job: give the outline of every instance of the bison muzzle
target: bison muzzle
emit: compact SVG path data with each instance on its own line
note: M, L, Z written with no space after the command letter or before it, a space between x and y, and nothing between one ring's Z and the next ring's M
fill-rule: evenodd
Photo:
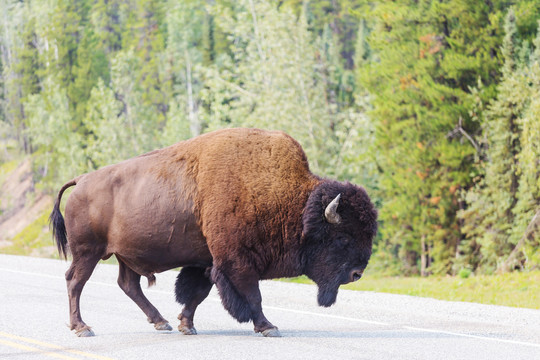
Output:
M70 312L70 327L80 336L92 336L93 332L81 318L79 303L81 292L99 260L115 255L119 264L118 284L141 309L158 330L172 330L169 324L143 294L140 285L140 276L146 276L151 284L155 279L154 274L173 268L182 267L176 282L176 300L184 306L179 316L179 330L185 334L196 334L193 318L196 308L208 295L212 286L216 285L224 307L239 322L253 321L255 331L267 336L280 336L279 330L263 315L258 282L263 279L306 275L318 285L318 303L323 306L330 306L336 301L339 285L360 279L371 255L372 242L377 230L377 213L365 190L353 184L321 178L310 172L305 153L296 141L282 132L266 131L254 129L228 129L213 132L82 175L66 183L60 190L50 218L59 252L65 257L70 252L73 260L66 274ZM70 186L75 186L67 201L64 218L59 210L62 193Z

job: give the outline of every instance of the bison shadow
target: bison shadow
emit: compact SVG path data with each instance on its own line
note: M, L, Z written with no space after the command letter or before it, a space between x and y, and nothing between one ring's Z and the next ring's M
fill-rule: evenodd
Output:
M419 339L452 338L457 336L449 334L439 333L432 333L420 332L403 329L395 329L368 331L342 331L320 330L292 330L279 329L282 335L282 339L293 338L339 338L343 339L347 338L368 339ZM251 331L235 330L209 330L205 331L200 331L197 336L214 336L245 337L250 338L257 337L261 337L261 335L255 334Z

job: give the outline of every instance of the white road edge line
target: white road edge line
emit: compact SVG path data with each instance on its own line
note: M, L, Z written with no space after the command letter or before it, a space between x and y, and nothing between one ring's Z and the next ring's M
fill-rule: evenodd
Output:
M387 323L369 320L339 316L330 314L324 314L300 310L290 309L264 305L264 309L269 309L282 311L306 315L312 315L322 317L359 322L377 325L387 326L391 326L391 324ZM35 275L43 277L58 279L64 280L64 277L52 275L36 273L2 268L0 268L0 271L6 271L15 273L19 273L29 275ZM118 288L118 285L116 284L107 283L89 280L86 284L91 284L111 287ZM148 288L142 290L145 292L157 293L169 295L172 293L165 291ZM208 298L209 300L217 302L221 302L221 300L213 298Z
M370 324L376 325L387 326L393 326L389 323L381 322L377 321L361 319L357 318L353 318L341 316L329 314L325 314L306 311L293 309L284 308L272 306L266 306L266 305L262 307L265 309L269 309L306 315L313 315L321 317L337 319Z
M461 333L452 332L440 330L432 329L420 328L407 326L403 326L403 328L415 331L426 332L444 334L462 337L472 338L477 339L493 341L513 344L520 345L531 346L540 348L540 344L533 343L513 340L502 339L490 337L474 335Z
M405 329L415 331L445 334L455 336L465 337L483 340L493 341L512 344L536 347L540 348L540 344L520 341L502 339L490 337L466 334L442 330L421 328L406 326L401 327ZM324 314L300 310L290 309L265 305L264 308L306 315L310 315L329 318L352 321L385 326L393 326L393 324L381 322L340 316L328 314ZM15 273L58 279L63 279L65 277L45 274L1 268L0 271L5 271ZM111 287L118 287L117 284L113 284L88 280L90 281L86 283ZM144 289L144 291L170 295L172 293L170 292L152 289ZM220 302L220 299L209 298L209 300L216 302Z

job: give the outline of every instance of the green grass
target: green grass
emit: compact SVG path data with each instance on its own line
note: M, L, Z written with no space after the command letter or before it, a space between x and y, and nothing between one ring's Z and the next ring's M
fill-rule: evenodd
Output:
M499 275L487 275L471 276L467 278L444 276L446 277L430 277L426 278L414 277L389 277L365 276L360 281L342 286L343 289L381 292L434 298L443 300L472 302L505 306L540 309L540 270L528 272L517 272ZM284 280L302 283L313 283L305 277Z
M59 258L58 253L54 244L51 234L48 229L48 212L44 212L33 222L27 226L11 240L11 245L1 248L0 251L5 254L20 255L44 257Z
M16 159L6 162L0 162L0 186L3 186L2 185L8 176L16 169L20 162L20 159Z
M20 162L20 159L16 159L6 162L0 163L0 176L2 176L6 175L10 173L16 169Z

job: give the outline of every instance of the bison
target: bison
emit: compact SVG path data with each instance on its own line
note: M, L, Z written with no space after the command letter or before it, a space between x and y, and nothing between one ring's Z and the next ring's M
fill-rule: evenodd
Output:
M70 327L79 336L93 336L93 332L81 318L79 302L82 289L99 261L115 255L119 264L118 285L142 310L157 330L173 330L169 324L143 294L140 284L141 275L147 277L150 285L156 280L154 274L178 267L183 267L176 280L176 300L184 306L179 316L179 331L185 334L197 334L192 320L197 306L207 297L212 286L216 285L224 307L239 322L253 321L255 332L268 336L280 336L278 329L263 315L258 282L263 279L306 275L318 285L318 304L327 307L335 302L339 286L360 279L372 252L372 242L377 230L377 212L364 189L353 184L321 178L310 172L307 159L299 143L283 132L252 129L225 129L206 134L73 178L60 189L50 219L59 253L65 257L71 252L72 262L66 273L70 315ZM64 219L59 209L62 195L70 186L75 186L67 201Z

